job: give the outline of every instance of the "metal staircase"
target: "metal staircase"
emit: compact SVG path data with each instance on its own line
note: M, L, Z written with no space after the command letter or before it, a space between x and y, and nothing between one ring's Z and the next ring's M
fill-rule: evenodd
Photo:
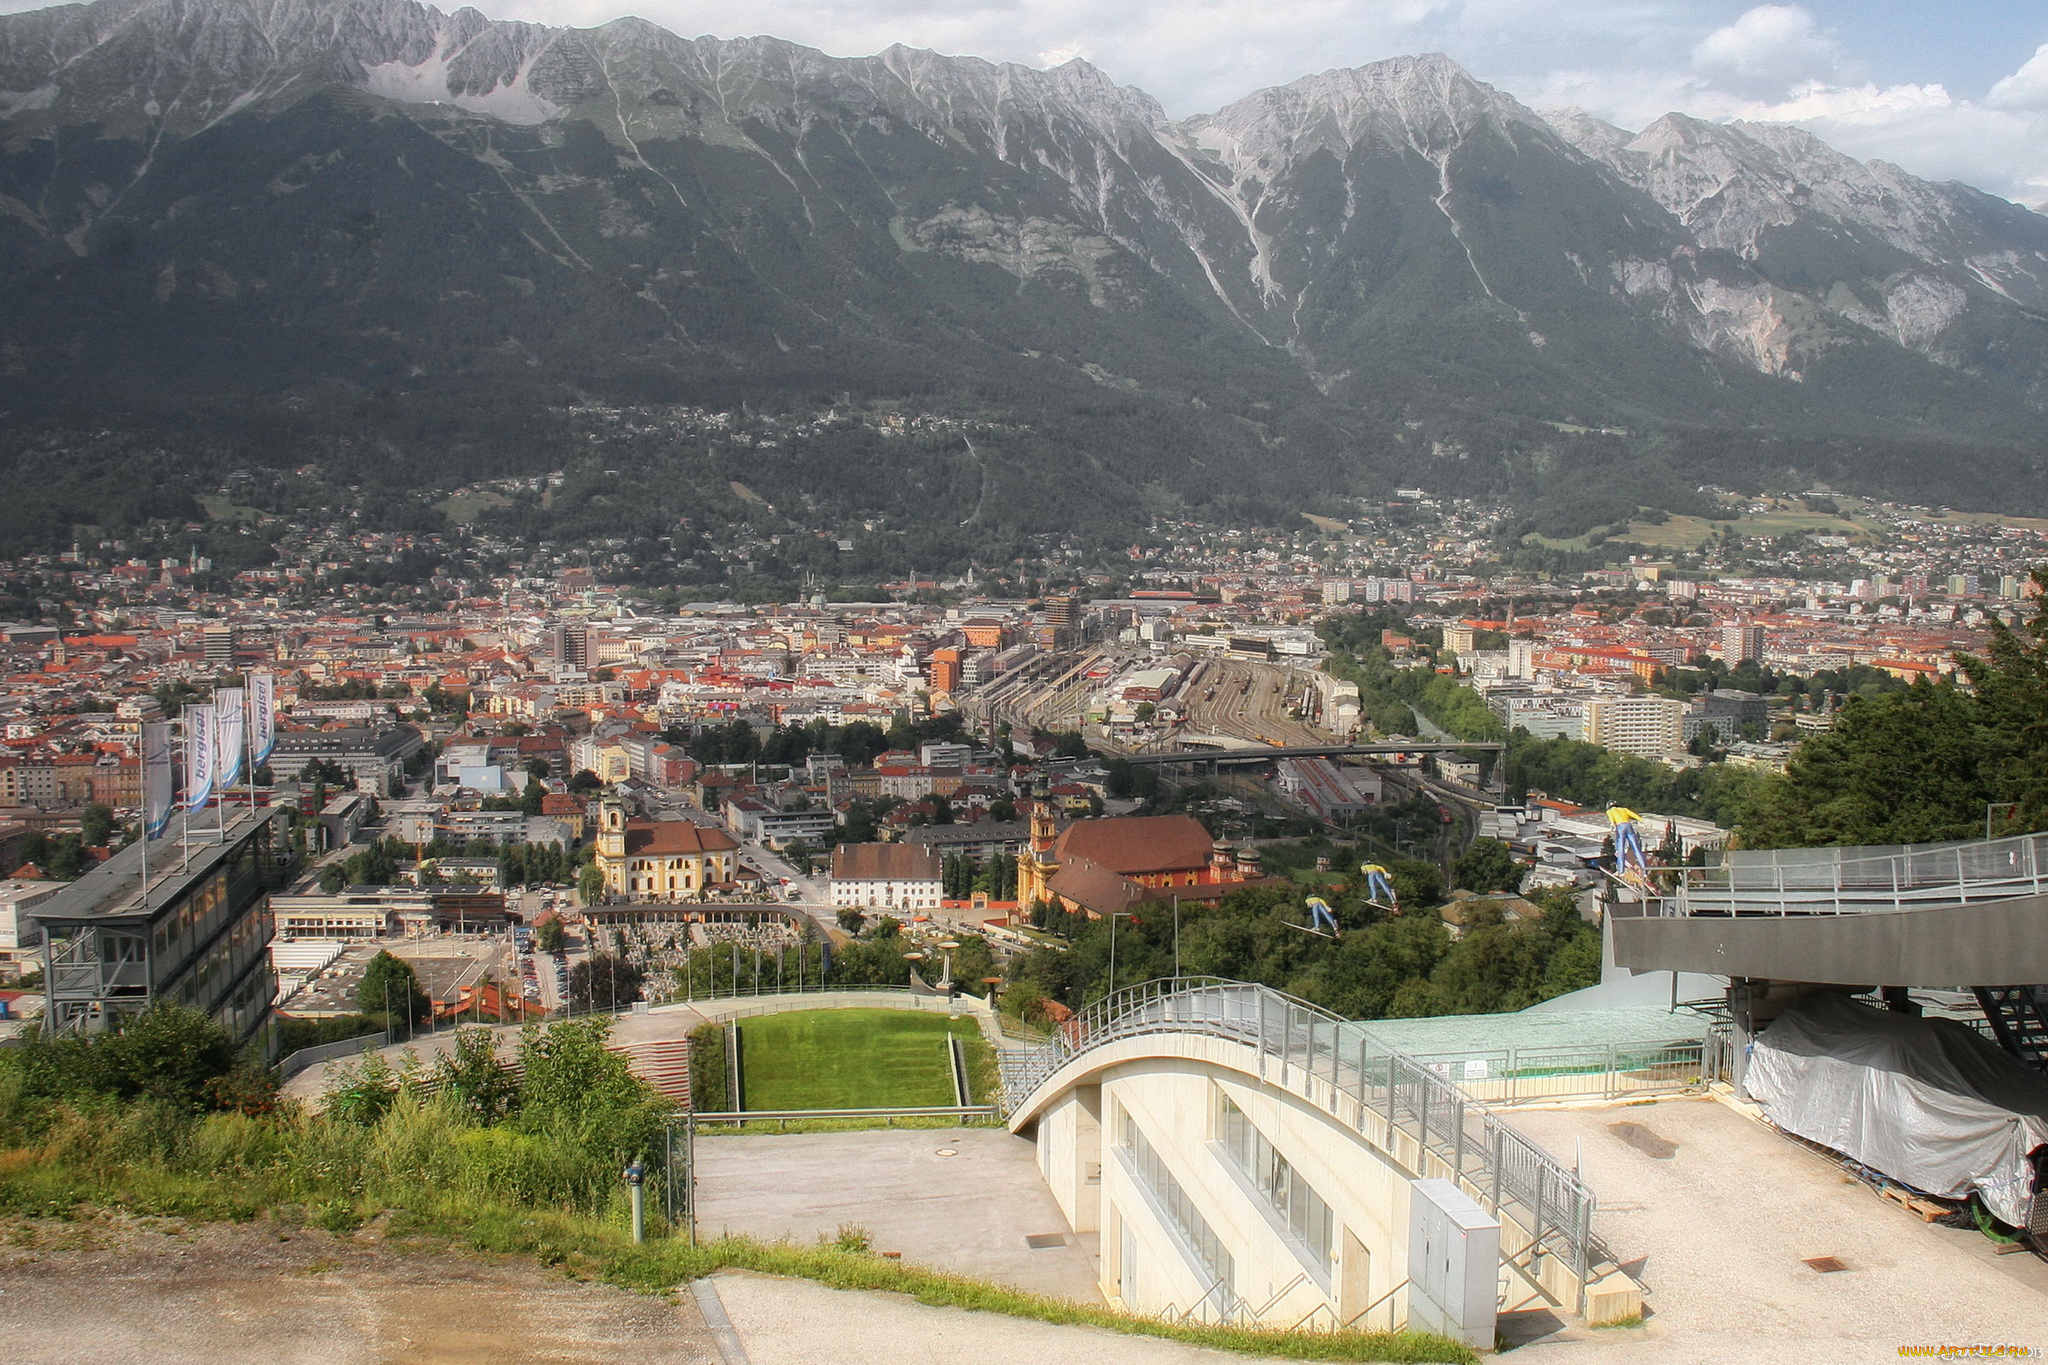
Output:
M2005 1050L2036 1070L2048 1071L2048 985L1978 987L1974 992L1997 1041Z

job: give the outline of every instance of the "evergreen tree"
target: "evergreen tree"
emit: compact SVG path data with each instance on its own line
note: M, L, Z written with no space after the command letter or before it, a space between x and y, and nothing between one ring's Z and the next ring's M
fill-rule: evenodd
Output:
M356 1004L359 1013L377 1016L386 1020L387 1028L395 1021L417 1024L430 1019L432 1012L432 1002L421 987L412 966L386 951L380 951L367 967L357 993Z
M1474 892L1512 891L1518 888L1524 873L1523 867L1515 860L1505 844L1490 838L1479 838L1453 862L1453 872L1457 884Z

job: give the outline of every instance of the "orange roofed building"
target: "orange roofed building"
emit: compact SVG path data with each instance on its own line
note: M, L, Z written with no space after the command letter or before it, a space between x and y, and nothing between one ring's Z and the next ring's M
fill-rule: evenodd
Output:
M1029 850L1019 856L1018 903L1025 910L1038 901L1097 919L1136 905L1169 899L1212 900L1265 880L1257 850L1248 847L1240 852L1214 840L1200 822L1187 814L1079 820L1058 833L1055 826L1056 804L1042 787L1034 796Z
M738 842L722 829L700 827L688 821L648 821L627 819L623 802L607 797L601 803L595 861L603 876L608 895L628 901L671 901L699 898L713 888L730 886L736 875Z

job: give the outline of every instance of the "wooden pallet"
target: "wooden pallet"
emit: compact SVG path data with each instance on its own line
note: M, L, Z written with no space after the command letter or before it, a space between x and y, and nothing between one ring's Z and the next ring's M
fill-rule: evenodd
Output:
M1878 1190L1882 1196L1915 1214L1924 1222L1930 1223L1952 1211L1947 1207L1894 1186L1883 1186Z

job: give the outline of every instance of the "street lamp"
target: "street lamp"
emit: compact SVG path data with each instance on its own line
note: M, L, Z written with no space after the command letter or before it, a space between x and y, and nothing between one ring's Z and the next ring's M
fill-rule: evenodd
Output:
M1181 960L1181 927L1179 901L1177 895L1172 898L1172 905L1174 921L1174 975L1177 980L1182 975Z
M644 1190L645 1168L637 1155L624 1170L622 1174L629 1187L631 1210L632 1241L636 1244L643 1244L645 1231L644 1212Z
M952 982L952 968L951 953L961 946L957 941L948 939L940 941L935 946L944 953L944 961L942 979L939 984L942 990L950 989Z
M1108 970L1109 981L1105 995L1113 994L1116 988L1116 945L1117 931L1116 922L1118 918L1128 916L1134 913L1127 911L1110 911L1107 916L1111 924Z

